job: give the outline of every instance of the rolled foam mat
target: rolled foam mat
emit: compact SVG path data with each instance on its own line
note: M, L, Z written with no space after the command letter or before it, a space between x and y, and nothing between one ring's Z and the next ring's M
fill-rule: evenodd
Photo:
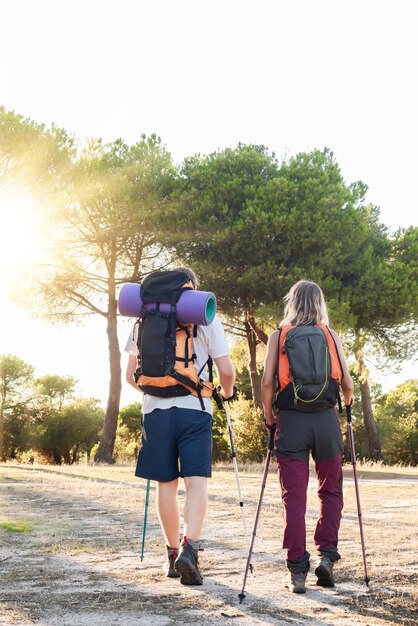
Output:
M201 325L209 325L214 319L216 312L216 296L211 292L186 289L180 298L176 306L178 321L182 323L189 323ZM141 292L141 286L137 283L125 283L122 287L119 295L118 306L120 314L124 316L135 317L140 317L142 307ZM165 312L169 312L171 305L164 303L160 303L160 311ZM155 309L157 303L152 303L144 306L144 311Z

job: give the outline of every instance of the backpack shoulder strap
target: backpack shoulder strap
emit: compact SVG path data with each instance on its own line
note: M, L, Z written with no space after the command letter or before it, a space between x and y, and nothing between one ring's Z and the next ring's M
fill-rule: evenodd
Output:
M325 335L327 342L329 350L331 363L331 377L338 381L339 385L343 378L343 370L336 342L328 326L324 324L317 324L318 327L321 328Z
M275 375L275 380L277 381L278 389L279 387L279 364L280 344L280 340L282 329L280 326L278 329L278 354L276 362Z
M290 381L291 380L290 371L289 361L288 357L284 348L287 334L294 327L290 325L285 325L280 328L279 340L278 353L277 368L278 376L278 382L279 390L283 390Z

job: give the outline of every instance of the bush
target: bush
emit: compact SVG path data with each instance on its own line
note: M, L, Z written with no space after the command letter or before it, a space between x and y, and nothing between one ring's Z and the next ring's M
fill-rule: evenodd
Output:
M139 450L142 430L143 415L140 403L136 402L125 406L120 411L118 417L118 423L114 448L113 455L115 459L132 461L137 459Z
M52 410L44 416L42 422L37 426L35 431L33 447L52 463L59 464L63 463L70 464L77 462L84 452L89 460L92 448L99 439L104 417L104 411L98 404L97 400L80 398L75 400L60 410Z
M383 396L376 405L376 417L380 431L383 457L390 464L418 465L418 380L408 380Z
M252 400L249 400L239 394L238 400L230 404L231 420L237 458L237 462L262 462L266 455L268 439L266 430L263 422L261 413L256 409Z
M231 458L231 453L228 434L227 431L227 423L226 414L224 409L219 409L216 405L213 412L213 436L212 459L213 462L225 461Z

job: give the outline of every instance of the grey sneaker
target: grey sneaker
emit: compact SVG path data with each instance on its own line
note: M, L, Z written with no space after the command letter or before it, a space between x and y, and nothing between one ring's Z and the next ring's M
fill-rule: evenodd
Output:
M202 576L199 570L198 563L198 549L196 549L186 540L181 543L179 554L174 564L175 569L181 577L180 582L185 585L201 585L203 580Z
M289 571L286 574L283 580L284 586L290 590L291 592L300 594L302 593L306 593L306 589L305 585L307 573L293 573Z
M333 563L328 556L322 556L319 564L315 570L315 574L318 578L316 584L320 586L327 587L335 587L335 580L333 572Z
M163 570L166 577L173 578L179 578L180 574L175 570L174 564L176 559L178 555L177 549L167 548L167 559L164 564Z

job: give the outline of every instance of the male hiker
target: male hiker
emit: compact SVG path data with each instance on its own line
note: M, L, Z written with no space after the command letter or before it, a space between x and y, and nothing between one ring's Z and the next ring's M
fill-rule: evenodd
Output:
M192 333L192 355L186 347L186 354L181 358L176 354L176 361L190 362L190 357L194 358L191 369L198 381L197 391L185 391L184 384L176 390L187 395L176 395L166 387L164 392L165 398L145 392L142 407L144 416L141 449L138 457L136 476L157 481L157 510L167 548L167 559L164 565L165 576L173 578L180 577L182 585L202 585L202 578L198 562L199 539L207 507L207 478L211 476L212 424L211 383L205 366L210 356L215 363L218 371L222 397L227 398L232 397L235 376L224 331L220 319L216 316L208 326L195 326ZM164 281L168 278L179 281L180 287L197 289L197 280L193 271L186 267L179 267L171 272L153 273L145 280L158 276ZM134 376L138 366L138 349L137 344L138 324L130 335L125 349L129 354L126 376L127 382L138 389ZM183 477L186 491L183 526L183 539L179 546L180 517L177 499L178 477ZM145 330L142 330L141 350L149 350L143 346ZM178 345L180 328L178 323L176 334ZM152 394L160 392L152 386ZM157 384L166 384L160 377Z

